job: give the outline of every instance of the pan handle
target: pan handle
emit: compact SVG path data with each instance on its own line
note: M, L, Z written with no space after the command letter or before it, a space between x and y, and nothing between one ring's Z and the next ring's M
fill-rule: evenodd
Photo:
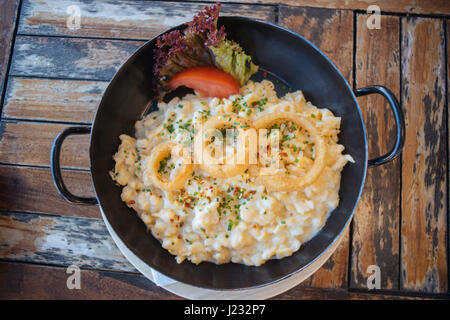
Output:
M73 135L89 134L92 128L88 127L84 127L80 126L78 127L71 127L67 128L58 134L53 143L51 150L51 168L53 181L60 195L68 201L75 204L93 205L98 203L96 198L86 197L82 197L74 195L69 191L63 181L61 172L60 163L60 153L63 142L68 136Z
M358 97L376 93L382 95L388 102L393 112L396 125L396 141L392 149L386 154L370 160L368 162L368 167L373 167L378 166L391 161L397 157L401 152L404 144L405 136L405 126L403 114L402 110L395 96L388 88L382 86L374 85L354 90L355 95Z

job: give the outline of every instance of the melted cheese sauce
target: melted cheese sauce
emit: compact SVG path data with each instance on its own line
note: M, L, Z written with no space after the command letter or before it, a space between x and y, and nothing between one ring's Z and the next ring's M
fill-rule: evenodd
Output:
M116 167L111 172L112 178L123 187L121 198L128 206L134 209L153 235L180 263L187 259L196 264L206 260L220 264L230 262L259 266L269 259L290 256L323 227L330 212L338 206L341 171L348 161L354 162L351 156L343 154L344 147L337 142L340 129L340 118L335 116L327 109L319 109L306 100L300 90L278 98L270 81L265 80L259 83L250 81L240 91L240 95L231 96L227 99L206 98L191 94L181 99L175 98L168 103L160 102L157 110L136 123L136 138L121 134L121 143L114 157ZM203 123L214 115L235 113L252 121L265 114L278 112L293 112L303 115L315 126L327 143L326 166L316 181L302 190L293 192L277 192L267 191L264 186L255 183L251 168L243 174L231 178L221 179L211 177L197 166L182 190L167 192L151 184L147 162L155 146L169 141L188 146L193 143L194 126ZM305 131L286 123L281 125L281 171L301 176L311 167L315 155L314 142ZM178 158L166 158L159 168L161 175L169 179L175 177L181 165Z

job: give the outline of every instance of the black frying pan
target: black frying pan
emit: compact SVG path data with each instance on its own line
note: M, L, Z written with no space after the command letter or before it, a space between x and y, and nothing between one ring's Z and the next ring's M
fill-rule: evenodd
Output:
M206 262L196 265L186 261L178 265L173 256L161 247L160 243L146 231L146 227L133 210L127 207L120 197L121 189L114 184L108 173L115 166L112 157L119 145L118 136L123 133L134 136L134 122L149 111L154 95L152 91L152 75L154 39L142 46L118 71L106 90L97 111L92 127L72 127L65 130L55 139L52 149L52 172L54 181L61 195L73 204L99 204L106 218L118 236L132 252L151 267L165 275L187 284L212 289L241 289L269 284L299 272L319 258L341 234L351 219L363 188L367 167L380 165L392 160L400 153L404 142L404 122L402 112L394 95L386 88L379 86L371 86L353 91L335 65L318 49L307 40L291 31L273 24L242 17L219 17L219 25L225 25L228 38L237 41L260 67L268 72L275 85L279 95L290 89L301 89L307 99L317 106L329 108L336 116L342 117L341 132L338 141L345 146L345 152L351 155L357 163L347 163L342 173L339 205L331 214L322 230L291 256L278 260L270 260L260 267L229 263L221 265ZM395 116L397 140L390 153L368 161L366 134L361 112L355 97L373 93L382 94L387 100ZM61 146L66 137L73 134L91 134L90 145L90 170L97 198L86 198L75 196L69 192L62 181L59 162ZM183 24L168 31L183 28Z

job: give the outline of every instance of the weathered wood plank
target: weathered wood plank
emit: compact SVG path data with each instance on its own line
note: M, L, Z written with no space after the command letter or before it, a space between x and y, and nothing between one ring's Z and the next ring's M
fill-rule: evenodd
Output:
M144 42L140 41L109 40L97 39L62 38L26 36L17 36L13 54L13 58L9 75L65 78L72 79L102 80L107 81L111 79L120 65L128 59Z
M445 73L444 30L442 20L409 17L402 19L402 94L406 125L406 141L403 155L402 180L401 263L401 289L428 292L444 292L448 290L446 241L447 223L447 192L446 183L448 175L446 152L446 128L448 124L445 118Z
M8 81L3 110L3 119L18 119L56 121L61 121L85 123L91 123L98 105L102 97L103 91L107 86L108 82L94 81L59 80L37 79L10 77Z
M93 2L89 1L33 0L25 0L22 7L21 21L18 32L22 34L58 35L102 37L133 39L150 39L172 27L190 21L193 15L204 8L206 4L175 2L145 1L97 1ZM221 10L221 15L245 16L275 22L275 7L269 6L236 5L224 4ZM77 5L80 10L80 29L72 30L67 27L67 20L69 16L66 9L72 5Z
M50 169L46 168L32 168L8 166L0 165L0 198L0 210L5 211L35 212L67 216L80 217L101 218L101 214L98 206L83 206L71 204L63 199L57 192L52 180ZM93 196L94 193L91 181L90 173L77 171L62 170L63 178L70 191L77 195L84 196Z
M80 276L81 289L68 289L67 284L67 280L70 275L66 273L66 268L42 266L19 263L4 262L0 262L0 299L41 300L65 300L70 299L77 300L92 299L96 300L153 299L178 299L180 298L157 286L140 274L118 272L98 271L87 270L81 269Z
M298 286L284 293L273 298L275 300L349 300L420 300L425 298L410 296L390 294L388 293L383 294L374 292L354 292L341 288L319 288Z
M28 213L0 213L0 257L8 260L68 266L73 264L81 267L108 270L137 272L121 253L110 236L103 221L99 219L77 218L50 216Z
M284 26L306 37L316 45L333 60L340 69L343 74L351 83L352 79L353 39L353 13L348 11L339 11L326 9L291 7L281 7L279 14L279 23ZM309 286L342 288L347 286L349 244L348 229L347 234L334 254L324 265L324 266L303 284Z
M36 123L22 122L0 122L0 163L27 165L50 166L50 153L52 142L59 132L69 126L61 125ZM61 152L61 166L68 168L89 168L89 157L88 153L89 145L89 135L75 135L67 138L64 142Z
M367 279L370 274L365 273L370 265L376 265L380 267L381 273L381 289L398 289L399 275L399 228L400 206L400 158L390 163L368 170L364 190L358 205L353 222L351 277L350 286L367 290ZM356 79L356 87L362 87L374 84L383 85L391 89L398 98L400 93L400 75L399 18L392 16L381 16L381 29L368 29L366 23L369 15L357 15ZM394 119L386 100L380 96L373 96L358 98L362 110L367 130L369 147L369 158L373 158L389 151L394 144L396 135Z
M450 3L446 0L398 0L394 1L388 0L320 0L282 0L278 1L270 0L242 0L239 2L265 4L280 3L295 6L300 6L315 7L337 9L351 9L366 10L371 5L376 5L380 7L381 11L386 12L404 13L425 14L450 15ZM223 0L220 2L234 2L234 0ZM197 1L204 1L202 0L194 0Z
M346 288L348 285L347 281L348 267L349 243L349 227L344 232L344 237L334 253L325 263L320 269L309 278L304 281L300 286L304 287L335 288Z
M315 8L287 7L281 7L279 15L279 24L305 37L317 46L335 63L349 83L352 83L353 37L352 39L353 29L353 13L349 11L335 10Z
M63 266L76 265L82 268L133 272L137 272L122 255L111 239L102 221L97 219L75 218L48 216L29 213L0 213L0 258L10 261L49 264ZM159 294L159 289L149 282L145 281L143 276L137 274L111 273L103 271L82 271L81 279L83 296L69 296L74 292L68 291L66 285L67 275L64 268L42 267L13 263L23 269L18 268L19 273L0 272L0 287L6 283L10 290L0 290L2 299L7 292L19 295L18 289L24 286L15 287L12 283L17 285L18 276L21 280L28 276L34 275L34 280L29 282L25 294L30 298L50 298L48 291L58 290L54 294L63 295L59 298L65 297L92 298L99 297L98 295L92 296L100 284L94 282L105 278L110 279L112 274L119 280L145 290L149 290L148 294ZM354 293L350 293L344 290L334 291L330 290L324 291L299 286L277 297L281 299L311 299L315 298L346 299L377 298L375 295ZM121 296L121 290L109 290L110 294L118 298L127 296ZM111 283L103 283L102 287L110 285L117 289L117 284ZM50 274L44 273L49 270L53 270L50 275L53 280L49 281ZM42 276L36 276L37 272L42 272ZM136 290L140 294L144 294L140 290ZM37 287L41 290L31 290Z
M448 133L447 140L447 168L450 168L450 108L450 50L450 19L447 19L446 31L447 37L446 41L447 53L447 103L447 135ZM447 230L447 266L448 288L450 292L450 273L448 270L450 267L450 237L449 230ZM450 197L450 177L447 175L447 197ZM447 226L450 226L450 212L447 212ZM447 205L449 203L447 200ZM449 208L446 209L449 210Z
M70 275L66 273L66 268L43 266L9 262L0 262L0 299L38 299L43 300L64 299L109 299L113 300L124 299L178 299L180 298L157 286L140 274L117 272L86 270L81 268L80 276L81 290L67 288L67 280ZM277 299L319 300L326 299L375 299L379 300L394 299L411 299L407 297L383 294L349 292L342 289L328 289L297 287L274 298Z
M9 60L12 41L17 15L19 0L12 1L1 1L0 4L0 101L7 75L6 74ZM1 105L0 108L1 111Z

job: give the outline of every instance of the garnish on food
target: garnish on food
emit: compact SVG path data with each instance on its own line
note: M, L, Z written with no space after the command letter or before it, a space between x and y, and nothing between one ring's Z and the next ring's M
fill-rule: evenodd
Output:
M182 71L174 76L168 83L170 88L174 89L180 86L185 86L193 89L198 92L200 96L212 96L220 98L227 98L231 95L235 94L239 94L239 83L233 76L219 69L211 67L194 67Z
M227 97L232 94L238 93L240 86L244 85L253 74L257 72L258 68L251 59L236 42L227 39L224 27L218 28L217 25L221 4L217 3L208 7L194 16L193 21L186 23L187 27L183 31L175 30L159 37L156 44L155 55L154 76L156 83L156 88L160 98L170 91L182 85L195 89L200 95L206 96ZM224 88L219 88L223 84ZM231 80L229 76L236 81Z

